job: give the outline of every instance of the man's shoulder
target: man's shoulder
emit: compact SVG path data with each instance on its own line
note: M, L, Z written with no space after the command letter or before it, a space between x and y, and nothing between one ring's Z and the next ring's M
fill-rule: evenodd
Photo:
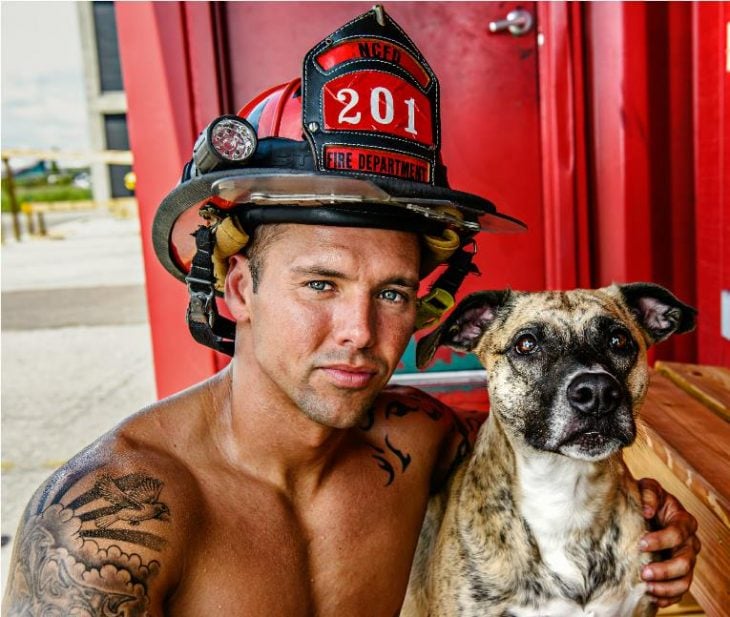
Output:
M159 516L164 504L168 510L196 509L199 494L201 460L204 456L204 438L201 434L206 421L204 412L209 382L204 382L173 396L154 403L131 416L95 441L55 471L34 494L26 511L26 516L40 514L50 507L59 506L74 514L81 513L84 529L91 528L89 537L124 536L106 531L125 529L130 526L139 531L145 521L167 521L169 516ZM108 510L123 511L124 520L113 511L110 519ZM154 524L161 529L180 527ZM132 509L138 509L143 513L133 517ZM179 522L191 520L186 514Z
M359 427L369 441L380 447L384 444L397 443L409 451L423 453L422 460L431 460L442 448L444 443L451 440L456 432L460 430L459 420L449 407L427 393L412 387L402 386L389 386L382 391L364 417Z
M4 607L7 614L70 614L73 606L111 606L121 601L126 608L153 609L144 614L161 614L161 601L179 579L183 540L195 524L195 505L199 500L195 478L183 460L168 448L167 441L152 434L152 428L164 413L163 405L146 410L100 438L57 470L38 488L25 510L16 536Z
M428 393L415 387L408 386L390 385L381 392L367 418L367 423L378 419L387 420L407 417L416 418L420 421L430 421L437 431L457 432L468 436L469 440L473 445L477 432L488 416L488 411L483 409L461 408L454 408ZM419 422L427 426L428 422Z
M135 499L134 503L151 503L153 495L139 490L153 491L155 497L174 499L173 494L196 482L186 462L170 446L166 437L149 434L150 425L141 430L133 425L139 420L132 420L129 424L125 423L101 437L56 470L36 492L30 504L33 509L40 511L52 504L86 505L91 500L105 500L114 506L121 505L121 495L114 490L115 486ZM89 516L84 520L93 520Z
M486 418L487 412L456 410L424 391L408 386L390 386L383 390L366 416L360 428L366 431L370 442L387 452L397 440L400 449L415 453L432 468L432 486L438 487L469 454L481 425Z
M440 423L449 424L454 415L450 407L424 391L410 386L390 385L381 392L375 402L371 414L380 415L385 420L406 418L411 419L428 420L436 424Z

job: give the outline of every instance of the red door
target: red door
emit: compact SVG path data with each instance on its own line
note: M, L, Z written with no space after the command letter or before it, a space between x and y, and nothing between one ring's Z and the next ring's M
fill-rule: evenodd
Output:
M137 175L148 287L154 290L149 296L158 393L162 397L204 377L221 365L221 358L194 343L184 330L185 290L157 264L147 241L156 205L177 180L198 132L217 114L234 112L261 90L300 75L303 55L317 42L350 19L371 8L372 3L151 3L118 3L117 13L130 114L130 131ZM503 19L518 3L432 3L402 2L387 4L386 9L422 51L441 82L443 156L452 188L480 194L495 202L499 209L526 222L530 230L524 234L481 237L477 262L483 277L469 281L462 294L479 287L529 289L546 288L544 223L541 178L537 40L535 27L523 36L489 33L489 22ZM442 357L439 368L465 368ZM535 16L535 3L519 4ZM412 368L407 354L404 369Z

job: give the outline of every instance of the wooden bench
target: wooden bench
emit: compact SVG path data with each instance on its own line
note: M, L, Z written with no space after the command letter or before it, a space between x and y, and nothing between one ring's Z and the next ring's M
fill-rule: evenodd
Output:
M691 591L707 616L730 616L730 370L724 368L657 362L645 404L640 413L639 434L636 443L625 451L625 459L634 477L655 477L664 488L675 495L698 520L702 550L697 563Z

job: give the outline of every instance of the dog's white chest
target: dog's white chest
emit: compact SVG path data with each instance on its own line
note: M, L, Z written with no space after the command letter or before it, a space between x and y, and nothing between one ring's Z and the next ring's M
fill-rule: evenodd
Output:
M521 494L521 514L530 527L534 540L539 546L542 562L566 584L581 588L586 574L570 556L566 548L572 535L587 532L596 521L596 509L605 505L606 487L589 480L590 475L584 463L561 457L550 460L527 460L518 458ZM626 617L634 615L644 595L646 587L643 582L629 589L622 585L607 589L583 607L569 598L555 598L536 608L510 608L509 613L515 617Z
M637 608L646 591L646 585L642 583L635 586L625 598L618 597L614 594L600 598L583 607L570 600L564 599L554 599L536 608L510 607L509 614L515 617L628 617L634 615Z
M566 548L571 535L578 530L587 530L595 518L594 508L603 502L603 496L598 488L585 479L585 465L563 457L549 459L527 460L518 458L517 462L519 470L521 494L521 514L529 525L535 540L540 548L542 561L565 582L577 584L583 580L583 574L580 569L567 555Z

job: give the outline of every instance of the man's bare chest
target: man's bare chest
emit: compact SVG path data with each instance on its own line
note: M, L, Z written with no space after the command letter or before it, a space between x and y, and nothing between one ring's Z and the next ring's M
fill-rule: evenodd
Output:
M222 615L260 615L264 609L267 615L395 615L405 590L427 498L426 490L404 481L387 483L376 466L359 474L348 474L348 484L332 486L309 499L295 502L276 492L243 485L216 495L214 491L202 517L198 537L190 539L189 561L184 578L170 601L167 613L176 615L199 614L214 609Z

